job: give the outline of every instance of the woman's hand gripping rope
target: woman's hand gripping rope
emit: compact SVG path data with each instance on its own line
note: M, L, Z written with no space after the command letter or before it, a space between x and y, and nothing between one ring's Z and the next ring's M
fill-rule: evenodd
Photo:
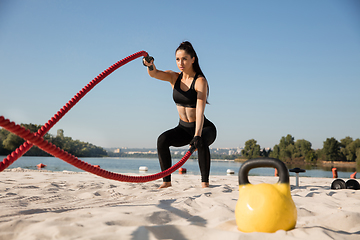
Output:
M203 143L203 141L201 137L202 136L196 136L191 140L190 145L192 148L197 149L200 147L202 147Z
M151 71L153 71L154 67L153 69L153 64L154 58L151 56L147 55L146 57L143 57L143 65L147 67L149 67L147 68Z

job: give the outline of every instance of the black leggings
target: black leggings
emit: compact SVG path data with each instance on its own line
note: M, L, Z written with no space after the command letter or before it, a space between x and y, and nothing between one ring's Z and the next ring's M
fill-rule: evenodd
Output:
M158 153L161 169L163 171L171 167L172 163L170 150L169 146L179 147L184 146L190 143L194 136L195 132L195 122L188 123L180 120L179 125L172 129L168 130L163 133L158 137L157 146ZM198 148L198 160L201 174L202 182L209 182L210 164L210 153L209 146L215 141L216 135L216 126L204 117L204 123L201 137L202 137L203 142L202 146ZM164 182L171 182L171 175L162 178Z

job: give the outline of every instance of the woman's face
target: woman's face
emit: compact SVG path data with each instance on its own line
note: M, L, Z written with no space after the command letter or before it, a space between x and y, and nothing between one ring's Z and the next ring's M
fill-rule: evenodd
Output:
M178 50L176 53L176 62L178 67L180 71L184 72L193 71L193 67L192 66L195 60L195 57L191 58L192 57L188 54L187 54L185 50Z

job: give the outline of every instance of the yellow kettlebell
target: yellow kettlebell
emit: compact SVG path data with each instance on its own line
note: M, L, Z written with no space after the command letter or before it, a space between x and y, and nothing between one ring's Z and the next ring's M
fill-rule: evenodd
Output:
M243 232L261 232L272 233L281 230L290 230L295 227L297 218L297 212L296 207L290 193L289 174L286 165L280 160L273 158L259 158L246 161L241 167L239 171L239 198L237 202L235 212L236 222L239 230ZM273 184L263 183L254 185L249 183L248 174L251 169L260 167L272 167L277 169L279 174L279 183Z

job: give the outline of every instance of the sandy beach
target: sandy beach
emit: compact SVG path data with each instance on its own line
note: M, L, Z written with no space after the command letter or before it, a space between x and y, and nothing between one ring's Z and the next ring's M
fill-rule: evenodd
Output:
M209 239L308 239L360 239L360 190L331 190L330 186L333 178L300 178L300 188L295 188L295 178L290 177L291 193L299 214L295 229L288 231L278 231L274 233L243 233L237 230L234 211L238 197L238 183L237 176L210 176L210 188L201 189L200 184L200 177L195 175L187 175L173 174L173 187L157 191L162 179L147 183L133 183L119 182L102 178L88 173L33 171L14 169L0 172L0 240L23 239L31 240L52 239L91 239L95 240L106 239ZM274 184L278 177L261 177L257 176L248 178L254 184L265 182Z

